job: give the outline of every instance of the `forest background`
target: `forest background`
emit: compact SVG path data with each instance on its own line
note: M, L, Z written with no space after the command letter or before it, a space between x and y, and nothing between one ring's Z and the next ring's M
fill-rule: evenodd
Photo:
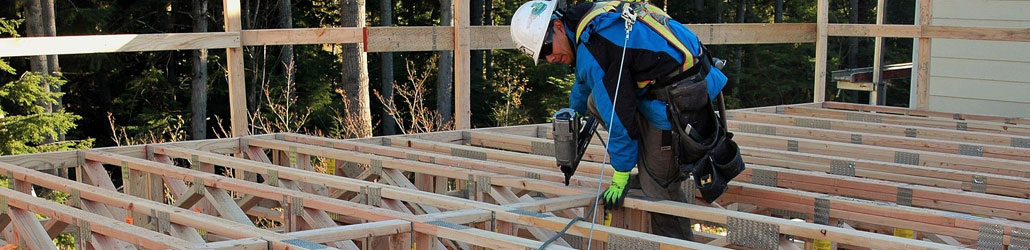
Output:
M119 145L226 137L229 126L228 92L225 74L225 50L143 52L0 58L0 155ZM434 131L449 128L453 106L453 53L448 51L426 52L361 53L354 44L245 47L247 96L251 133L296 132L339 138ZM13 0L0 7L0 37L66 35L206 32L223 31L221 1L187 0ZM568 105L568 92L574 79L568 66L549 64L536 65L513 49L472 52L471 78L472 127L488 127L547 122L553 111ZM243 29L332 27L375 26L449 26L451 17L450 0L310 0L243 0ZM726 91L728 109L811 102L813 86L815 43L759 45L709 45L714 56L730 61L724 70L731 81ZM752 0L651 0L682 23L816 23L816 1ZM873 39L830 37L827 70L872 66ZM524 1L506 0L471 0L471 25L508 25L512 13ZM876 0L831 0L830 23L875 23ZM886 24L913 24L914 0L889 0L886 9ZM887 39L885 43L885 64L911 62L912 39ZM890 82L887 105L908 106L908 79ZM868 94L836 89L830 82L827 92L828 100L866 103Z

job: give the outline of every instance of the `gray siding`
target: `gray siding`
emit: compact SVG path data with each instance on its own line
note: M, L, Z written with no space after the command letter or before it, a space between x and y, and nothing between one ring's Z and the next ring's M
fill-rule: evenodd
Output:
M930 109L939 111L988 114L1007 116L1030 117L1030 43L1022 42L980 41L947 39L932 39L930 76ZM1030 28L1030 1L1024 0L933 0L933 25L1017 28Z

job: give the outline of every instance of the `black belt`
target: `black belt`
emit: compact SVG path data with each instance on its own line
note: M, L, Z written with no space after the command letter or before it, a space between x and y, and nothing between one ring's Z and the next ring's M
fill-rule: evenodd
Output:
M709 72L713 64L712 60L704 46L702 44L702 56L695 65L687 70L671 76L661 78L655 81L644 96L646 98L659 100L667 102L669 101L668 92L664 90L667 87L684 81L697 82L704 80Z

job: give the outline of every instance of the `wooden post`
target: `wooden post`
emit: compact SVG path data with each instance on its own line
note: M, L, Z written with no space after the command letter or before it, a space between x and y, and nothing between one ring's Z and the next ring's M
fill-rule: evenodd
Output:
M249 135L247 116L248 116L246 93L245 71L243 57L243 50L242 45L239 47L232 47L226 48L227 56L227 79L229 86L229 91L231 122L232 135L236 137ZM223 0L225 25L225 32L239 32L242 30L241 9L241 5L239 0Z
M930 62L931 42L930 38L921 34L918 46L917 72L917 76L915 80L917 89L916 92L916 99L915 108L923 110L929 109L929 80ZM931 24L932 14L932 8L930 0L918 0L919 8L919 25L923 27Z
M819 103L825 101L826 83L826 69L827 53L828 31L828 0L818 0L817 21L817 37L816 48L815 77L814 98L813 102Z
M470 42L470 26L469 0L452 0L453 7L454 47L454 72L455 92L454 96L455 100L455 129L459 130L471 128L470 119Z
M883 46L884 38L879 36L875 37L873 70L873 83L874 89L870 93L870 99L869 104L874 105L884 105L886 97L886 84L882 81L883 65ZM877 10L876 25L883 25L885 17L885 0L877 0Z

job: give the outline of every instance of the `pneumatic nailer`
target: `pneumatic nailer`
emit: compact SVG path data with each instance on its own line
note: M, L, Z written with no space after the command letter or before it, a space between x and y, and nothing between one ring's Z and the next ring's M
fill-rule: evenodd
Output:
M575 173L578 166L592 138L595 133L598 122L594 117L585 117L579 116L572 108L564 108L554 114L553 127L553 134L557 164L565 175L565 185L568 186L571 178Z

